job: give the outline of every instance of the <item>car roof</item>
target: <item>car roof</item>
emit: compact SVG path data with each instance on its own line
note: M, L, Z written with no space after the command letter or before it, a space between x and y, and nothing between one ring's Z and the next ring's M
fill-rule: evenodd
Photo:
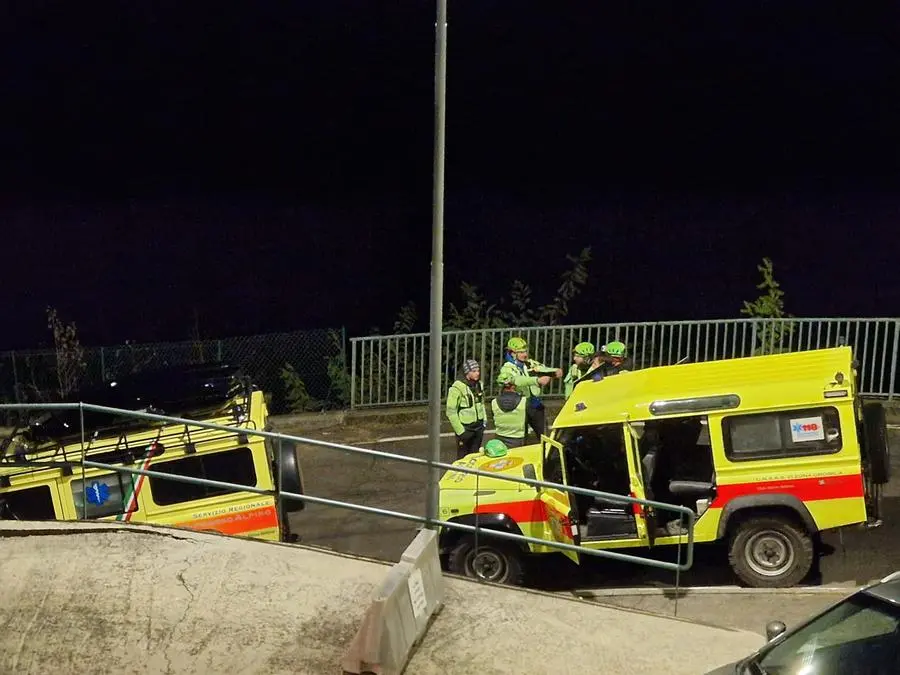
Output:
M107 382L100 386L80 390L67 398L69 402L82 402L128 410L146 410L152 408L154 412L174 416L193 416L214 412L241 393L247 384L239 367L221 363L174 366L129 375ZM30 417L22 430L34 441L73 439L79 436L83 419L87 434L101 430L110 433L148 426L146 421L134 419L123 419L109 413L73 409L48 411Z
M656 401L736 394L741 398L740 405L731 412L770 408L773 400L772 382L779 382L778 404L786 406L808 406L817 402L825 403L848 400L844 398L826 399L823 392L830 389L849 389L853 372L852 351L849 346L825 349L648 368L625 372L596 381L588 381L578 384L554 422L554 428L655 418L650 412L650 404ZM836 387L832 384L838 371L845 376L844 385Z
M900 570L884 578L880 581L864 589L863 592L869 595L891 603L896 605L900 605Z

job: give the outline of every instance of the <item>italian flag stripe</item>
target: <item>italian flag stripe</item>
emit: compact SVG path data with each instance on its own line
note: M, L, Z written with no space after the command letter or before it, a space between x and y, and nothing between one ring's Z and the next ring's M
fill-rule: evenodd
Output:
M131 516L137 510L137 502L139 493L142 488L146 475L138 475L136 484L132 473L131 486L125 499L126 506L125 513L119 514L116 518L117 521L122 521L127 522L131 520ZM152 461L152 457L146 457L140 469L144 471L148 470Z

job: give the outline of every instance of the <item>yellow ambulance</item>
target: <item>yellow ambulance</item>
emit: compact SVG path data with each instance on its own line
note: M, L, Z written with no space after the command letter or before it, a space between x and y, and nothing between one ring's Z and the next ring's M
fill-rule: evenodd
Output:
M272 492L280 468L283 491L303 493L302 476L294 443L278 444L245 431L267 429L268 411L264 395L233 367L208 366L168 369L109 383L106 387L81 394L84 402L131 410L139 409L238 429L231 432L175 423L165 423L90 411L55 411L25 420L0 445L0 519L39 520L69 520L88 519L155 524L277 541L293 541L286 514L303 509L303 502L285 499L279 508L274 494L260 494L114 470L82 467L81 459L113 466L248 486ZM86 430L82 443L81 416Z
M474 453L455 463L502 476L523 477L688 507L696 514L695 542L727 541L728 562L739 580L752 587L796 586L812 568L817 540L823 531L859 524L878 524L881 488L890 479L890 461L884 410L879 402L861 402L851 348L826 349L642 369L578 384L540 444L511 449L501 458ZM440 540L443 567L454 573L500 583L521 584L527 555L559 552L551 546L527 544L489 536L492 529L595 549L651 548L684 544L686 531L680 515L664 510L448 470L440 482L440 519L482 527L477 550L472 533L443 527ZM566 551L566 555L579 563L578 553Z

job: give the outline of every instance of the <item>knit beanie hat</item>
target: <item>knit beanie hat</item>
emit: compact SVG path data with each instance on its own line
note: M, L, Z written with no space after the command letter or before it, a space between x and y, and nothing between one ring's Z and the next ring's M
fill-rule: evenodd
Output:
M463 371L466 375L476 370L480 370L480 365L476 360L472 359L466 359L463 364Z

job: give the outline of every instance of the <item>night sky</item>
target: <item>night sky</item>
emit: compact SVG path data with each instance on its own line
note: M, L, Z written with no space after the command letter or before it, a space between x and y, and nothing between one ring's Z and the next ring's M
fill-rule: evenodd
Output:
M352 335L390 329L398 308L410 299L419 305L422 331L427 329L432 198L434 3L421 0L295 0L291 2L6 2L0 10L0 153L4 278L0 291L5 317L0 349L36 347L49 342L43 311L49 303L78 324L85 344L189 339L196 315L205 338L344 325ZM540 302L551 298L567 254L592 245L591 283L571 311L572 323L737 317L742 300L754 298L759 259L772 257L791 312L800 316L900 316L900 188L900 13L896 2L602 2L450 0L445 262L448 305L464 279L500 296L516 277L529 282Z

